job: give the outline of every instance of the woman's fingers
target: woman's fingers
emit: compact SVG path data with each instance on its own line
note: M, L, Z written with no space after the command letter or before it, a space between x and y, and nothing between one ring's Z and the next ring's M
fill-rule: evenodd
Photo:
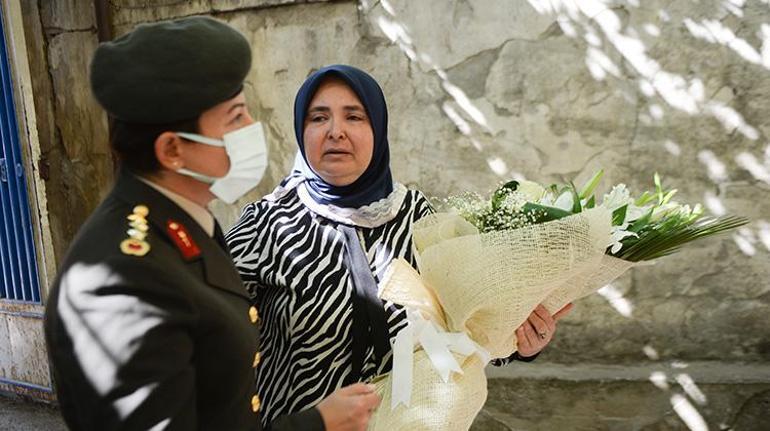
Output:
M526 335L524 327L527 323L526 322L522 325L516 329L517 343L517 347L519 351L526 352L531 351L532 347L530 342Z
M555 322L553 317L549 311L540 303L535 309L532 314L539 317L547 325L550 330L555 326Z
M357 383L337 390L320 402L317 407L323 419L326 429L333 430L365 430L372 413L377 408L382 398L375 392L372 384Z
M375 392L374 391L374 387L372 385L364 383L356 383L339 389L340 394L351 395L361 395Z
M381 401L381 397L376 393L372 392L367 394L361 395L363 404L365 409L370 412L374 411L379 405Z
M560 319L567 315L572 309L573 308L573 304L572 303L568 303L568 304L558 311L553 315L553 320L555 321Z
M524 323L524 333L532 349L537 350L541 349L542 337L538 333L536 329L528 321Z
M542 305L538 305L534 312L529 316L528 320L532 325L540 337L544 339L548 334L552 334L555 329L555 323L550 314Z
M568 314L573 307L571 303L565 306L553 315L541 304L536 307L527 319L515 332L517 338L518 350L525 356L529 356L542 350L552 339L556 329L557 324L557 320Z

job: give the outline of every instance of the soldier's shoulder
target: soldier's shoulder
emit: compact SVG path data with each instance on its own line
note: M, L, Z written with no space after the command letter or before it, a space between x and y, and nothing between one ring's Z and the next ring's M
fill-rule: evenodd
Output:
M167 269L167 262L156 258L157 251L161 250L158 232L152 228L146 217L151 208L141 204L136 205L108 199L97 208L81 228L72 243L59 269L56 280L51 290L52 298L56 298L59 290L66 289L70 295L87 294L109 288L122 280L126 280L151 277Z
M150 210L149 206L144 204L131 204L115 200L107 200L100 205L83 225L74 239L70 248L68 255L73 255L77 259L82 259L86 257L93 259L105 259L115 255L121 255L137 257L143 257L149 254L155 241L155 235L151 231L151 226L147 219L147 215Z

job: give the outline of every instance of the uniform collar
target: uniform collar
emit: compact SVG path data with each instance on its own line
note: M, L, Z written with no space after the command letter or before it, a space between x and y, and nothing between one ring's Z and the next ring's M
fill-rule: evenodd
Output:
M146 178L137 175L138 179L158 191L185 211L189 216L195 220L208 235L213 238L215 222L213 215L205 208L186 198Z

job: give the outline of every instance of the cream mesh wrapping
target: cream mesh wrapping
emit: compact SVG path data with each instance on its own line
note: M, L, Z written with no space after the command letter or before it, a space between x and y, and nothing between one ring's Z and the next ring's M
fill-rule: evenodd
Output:
M371 417L368 429L385 431L448 430L468 430L487 398L487 384L484 372L485 364L475 355L464 357L458 354L452 354L463 368L463 374L452 373L448 383L443 382L423 350L415 349L413 368L412 397L410 406L399 405L396 409L391 410L392 383L392 374L386 375L382 378L373 382L382 398L381 404ZM442 329L446 330L443 310L433 290L426 286L418 273L402 258L392 263L384 278L380 288L380 296L416 311L434 322Z
M464 331L475 341L488 350L493 357L507 357L515 351L515 338L513 329L523 323L533 309L559 287L573 287L575 279L591 273L600 267L610 240L611 213L603 208L595 208L582 213L551 222L518 229L455 237L450 235L469 231L469 224L461 217L451 214L435 214L420 221L414 227L416 247L420 250L419 263L422 276L428 285L434 288L445 313L449 332Z
M508 357L516 350L514 329L523 323L538 304L543 302L552 314L567 303L592 293L620 275L633 264L604 254L610 241L611 212L599 207L558 220L519 229L479 234L475 228L458 215L443 213L428 216L414 225L413 232L421 277L405 262L395 261L381 286L381 297L420 312L448 332L464 332L494 357ZM391 409L390 402L392 380L389 374L377 383L384 400L370 422L369 430L467 430L486 400L486 379L482 364L477 355L465 357L454 355L463 368L463 374L452 373L450 383L443 383L418 345L414 360L411 406Z
M487 382L483 364L477 355L465 357L454 355L463 368L463 374L453 373L448 383L444 383L433 369L432 365L424 351L420 350L415 352L413 389L410 407L400 405L391 411L391 379L387 377L374 383L382 399L381 405L372 416L369 423L369 430L396 431L437 431L468 430L476 416L483 406L487 396Z

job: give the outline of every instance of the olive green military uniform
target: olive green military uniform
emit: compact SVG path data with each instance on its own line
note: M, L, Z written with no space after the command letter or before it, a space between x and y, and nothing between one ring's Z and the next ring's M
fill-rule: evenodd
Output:
M59 402L67 425L76 430L148 429L211 430L260 430L258 417L260 400L255 396L253 372L259 365L259 318L248 297L219 234L212 238L183 210L166 197L127 172L122 172L112 191L82 228L74 242L50 293L46 311L46 333ZM312 410L280 419L271 428L289 430L324 429L318 410ZM133 249L125 245L136 242L139 246Z
M45 332L57 397L66 423L74 430L260 430L260 400L255 394L255 368L260 366L259 318L234 267L218 225L212 238L182 207L124 168L114 187L77 234L50 291L46 305ZM237 94L251 65L250 49L244 37L229 26L212 18L197 17L140 26L128 35L99 47L92 63L91 82L96 99L115 118L134 124L160 124L192 118ZM317 408L279 419L269 427L274 430L324 430L323 422Z

